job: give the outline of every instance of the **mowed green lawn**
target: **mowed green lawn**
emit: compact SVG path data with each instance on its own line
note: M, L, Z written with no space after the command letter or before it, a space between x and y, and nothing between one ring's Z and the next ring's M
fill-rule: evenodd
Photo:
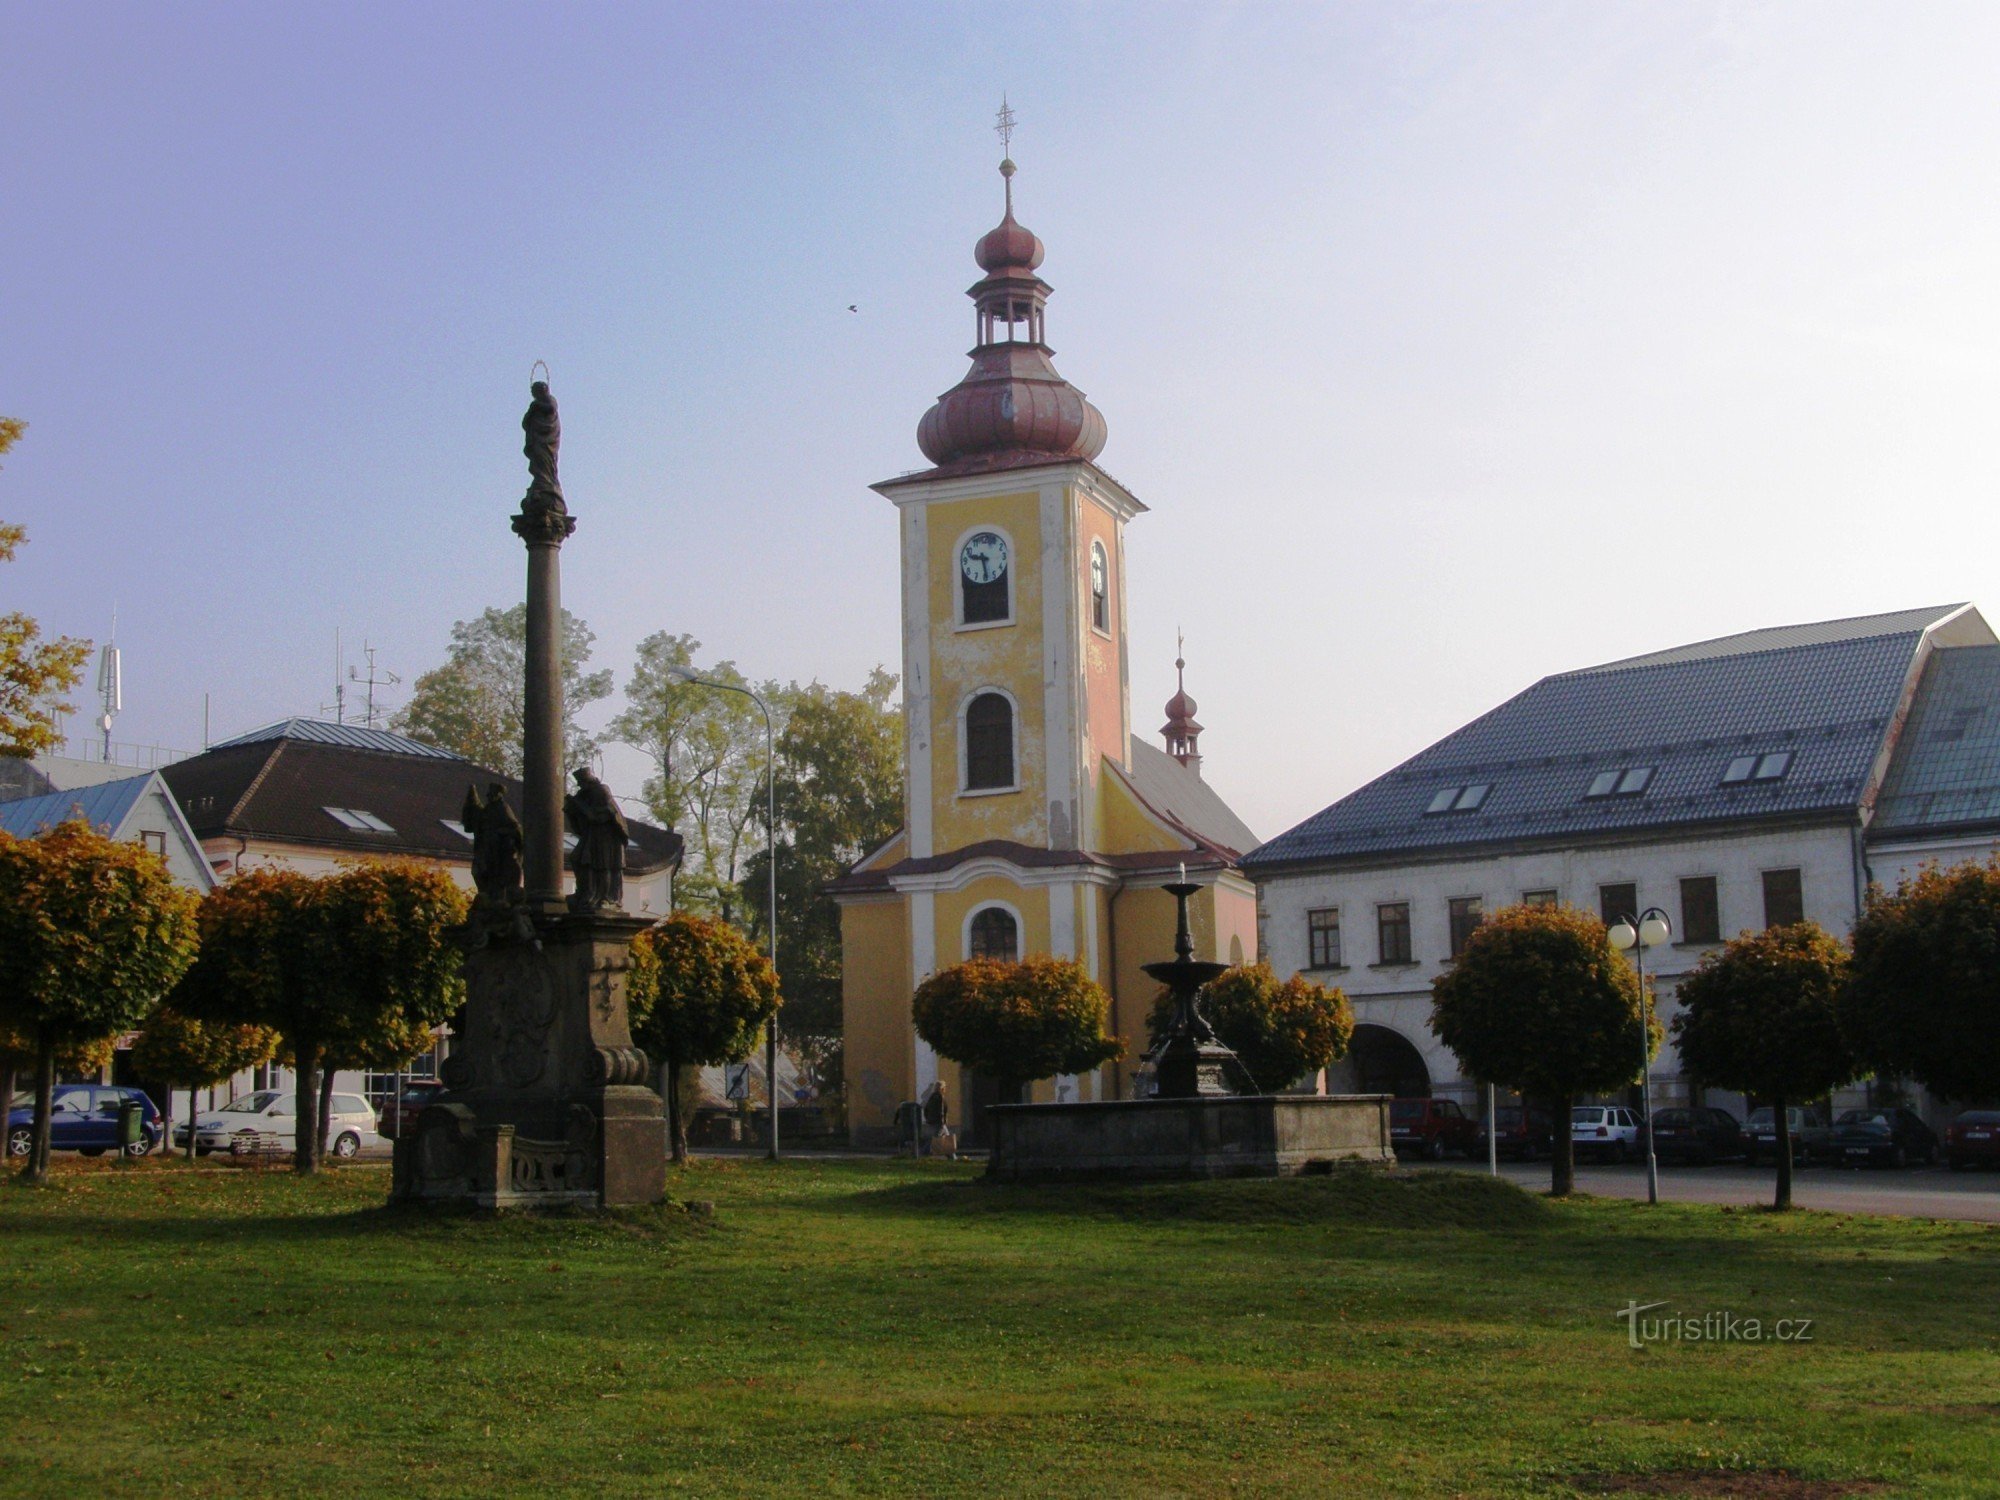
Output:
M761 1495L2000 1494L2000 1231L1988 1226L1537 1198L1469 1173L1381 1175L1146 1188L996 1189L953 1164L734 1162L676 1172L674 1197L713 1201L707 1218L672 1207L610 1216L495 1220L386 1210L386 1169L352 1166L303 1183L281 1170L66 1162L50 1189L0 1185L0 1493L15 1495ZM1814 1319L1811 1342L1629 1345L1616 1311L1630 1298L1683 1313Z

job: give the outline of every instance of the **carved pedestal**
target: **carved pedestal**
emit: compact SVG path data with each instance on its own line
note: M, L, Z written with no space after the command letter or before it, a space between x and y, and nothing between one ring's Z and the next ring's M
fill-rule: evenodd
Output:
M663 1104L646 1082L648 1062L631 1041L625 994L632 937L651 923L616 912L559 915L467 930L474 946L465 960L468 996L463 1025L442 1074L449 1091L422 1112L414 1127L395 1142L393 1195L397 1200L465 1204L488 1209L615 1206L658 1202L664 1197L666 1148Z

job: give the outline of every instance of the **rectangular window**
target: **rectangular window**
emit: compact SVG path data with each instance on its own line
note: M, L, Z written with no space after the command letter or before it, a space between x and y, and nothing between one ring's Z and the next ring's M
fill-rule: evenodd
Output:
M1764 871L1762 876L1766 927L1793 925L1804 920L1801 871L1796 868Z
M1383 964L1398 964L1412 962L1410 911L1408 903L1391 903L1378 906L1378 938L1379 962Z
M1559 904L1559 892L1553 889L1523 891L1521 900L1523 905L1532 906L1555 906Z
M1455 959L1461 956L1473 932L1480 924L1483 914L1483 898L1477 897L1450 898L1448 902L1451 957Z
M1714 943L1720 941L1720 928L1718 889L1716 877L1684 877L1680 882L1681 908L1680 940L1691 943Z
M1638 910L1637 889L1635 882L1600 885L1600 915L1607 927L1636 914Z
M167 834L163 831L141 830L141 841L145 848L164 861L167 853Z
M1342 964L1339 908L1331 908L1308 911L1309 950L1309 967L1315 969L1339 968Z

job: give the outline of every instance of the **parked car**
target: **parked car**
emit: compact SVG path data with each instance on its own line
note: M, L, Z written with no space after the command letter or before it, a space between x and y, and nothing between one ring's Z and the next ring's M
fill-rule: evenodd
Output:
M406 1083L400 1096L388 1099L381 1108L378 1129L380 1136L392 1140L398 1137L406 1120L413 1124L426 1106L446 1092L446 1087L441 1081L419 1080Z
M1952 1171L1962 1171L1977 1167L2000 1167L2000 1109L1964 1111L1947 1125L1945 1140L1945 1153Z
M1447 1153L1454 1152L1470 1157L1475 1153L1477 1127L1455 1101L1431 1098L1394 1099L1390 1104L1390 1131L1392 1148L1399 1154L1415 1154L1434 1161L1443 1159Z
M195 1120L195 1149L199 1156L219 1149L237 1154L292 1149L296 1140L297 1120L295 1098L291 1091L259 1090ZM327 1131L328 1151L337 1158L353 1158L364 1145L380 1143L375 1113L361 1096L348 1093L332 1094ZM176 1145L185 1149L189 1129L184 1123L175 1132Z
M1552 1116L1544 1109L1519 1106L1497 1106L1494 1111L1495 1155L1505 1159L1531 1160L1552 1150ZM1477 1124L1474 1148L1475 1155L1484 1156L1488 1149L1485 1124L1482 1118Z
M149 1097L138 1089L90 1084L56 1085L51 1098L50 1149L72 1151L91 1158L117 1149L120 1113L127 1102L138 1102L142 1107L141 1138L126 1153L133 1156L145 1156L159 1145L165 1130L161 1115ZM17 1094L9 1105L6 1140L8 1154L18 1159L30 1154L35 1098L31 1091Z
M1915 1113L1902 1105L1845 1110L1835 1121L1828 1148L1830 1159L1843 1166L1880 1165L1900 1167L1916 1162L1935 1162L1940 1146L1936 1134Z
M1588 1156L1620 1162L1629 1160L1640 1151L1640 1121L1635 1111L1625 1106L1588 1105L1572 1107L1571 1134L1573 1154L1578 1158Z
M1732 1115L1714 1107L1694 1106L1655 1110L1651 1127L1653 1149L1656 1159L1663 1163L1688 1163L1705 1165L1746 1156L1746 1146L1742 1128Z
M1831 1132L1824 1115L1817 1109L1794 1106L1787 1106L1787 1118L1794 1163L1825 1159L1828 1154ZM1766 1105L1752 1111L1744 1125L1749 1159L1753 1164L1766 1159L1775 1165L1777 1154L1775 1110Z

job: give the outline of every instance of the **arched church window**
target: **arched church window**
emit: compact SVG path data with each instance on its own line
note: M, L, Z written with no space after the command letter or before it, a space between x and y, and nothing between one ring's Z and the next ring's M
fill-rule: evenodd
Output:
M988 906L973 914L969 926L968 957L1013 962L1019 959L1019 929L1015 916L1003 906Z
M981 530L968 535L960 545L958 561L961 596L960 621L964 624L1005 622L1011 618L1011 583L1010 548L1006 537L994 530Z
M1105 550L1100 542L1092 542L1090 565L1091 617L1093 626L1100 631L1109 632L1108 581L1108 565Z
M1015 785L1013 706L1004 694L989 691L975 696L967 705L964 716L965 782L967 790L1010 788Z

